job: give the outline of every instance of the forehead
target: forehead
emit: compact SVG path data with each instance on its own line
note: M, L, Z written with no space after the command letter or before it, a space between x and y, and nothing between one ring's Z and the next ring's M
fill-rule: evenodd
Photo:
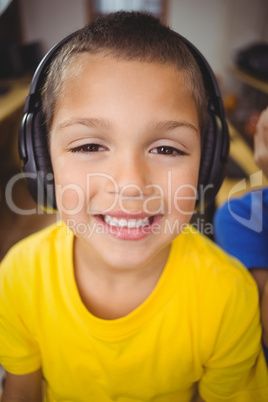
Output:
M77 86L83 82L86 85L91 83L94 86L101 86L102 83L112 82L116 85L122 83L126 88L131 88L131 84L139 85L142 81L148 86L152 85L160 90L171 89L172 92L178 91L191 94L192 88L189 76L186 71L178 70L172 63L163 63L120 58L113 55L101 53L97 54L82 53L71 59L66 68L62 80L62 88L65 92L68 88Z
M129 118L136 114L136 118L142 114L142 107L149 115L174 113L178 112L190 115L198 127L198 114L196 104L186 75L183 71L179 71L171 64L133 60L126 60L106 54L91 54L85 53L79 55L71 62L66 70L65 78L63 82L61 94L57 100L56 113L63 109L69 113L92 114L96 115L100 114L107 115L112 119L112 114L117 115L119 109Z

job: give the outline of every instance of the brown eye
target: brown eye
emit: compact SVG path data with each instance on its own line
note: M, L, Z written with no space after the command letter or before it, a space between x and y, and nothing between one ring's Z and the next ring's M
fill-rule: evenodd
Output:
M98 144L86 144L79 146L72 149L71 150L72 153L78 152L89 153L94 153L104 151L106 150L106 148Z
M155 148L150 151L152 153L154 153L167 156L172 156L185 155L185 152L182 151L173 147L169 146L160 146Z

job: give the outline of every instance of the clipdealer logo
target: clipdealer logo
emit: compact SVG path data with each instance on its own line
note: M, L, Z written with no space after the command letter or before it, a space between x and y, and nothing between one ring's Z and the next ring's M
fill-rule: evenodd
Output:
M136 195L132 198L139 201L143 211L149 214L156 214L163 213L170 214L174 209L181 214L188 215L192 215L192 211L184 210L182 206L183 201L196 201L197 197L199 202L199 213L205 212L205 200L206 192L210 190L213 185L201 186L198 189L198 194L196 187L192 185L184 184L178 186L174 188L174 184L172 180L172 172L167 172L165 190L159 184L150 184L143 189L135 184L129 183L121 188L112 176L104 173L87 173L85 180L85 186L81 187L76 183L69 183L64 185L56 184L57 202L59 209L64 213L73 216L77 214L86 208L87 214L107 213L116 207L125 213L129 212L125 205L131 197L127 195L129 189L135 189ZM42 206L50 205L50 201L53 197L54 188L53 183L53 176L50 172L46 177L42 171L35 173L19 173L13 176L6 185L5 196L6 202L10 210L19 215L30 215L56 212L47 209ZM21 179L34 180L38 184L36 197L37 201L37 207L29 209L21 208L15 203L13 196L15 186ZM114 198L110 204L106 206L105 210L92 210L90 205L91 195L91 185L94 180L109 182L113 189ZM70 208L66 208L63 201L66 192L72 192L76 199L76 204ZM145 196L144 190L148 191L152 194Z
M243 226L257 233L261 233L263 229L263 192L261 187L263 184L263 174L261 170L255 173L254 173L249 176L249 189L247 185L246 179L243 179L233 186L228 195L228 209L231 216L239 223ZM236 197L234 196L242 191L245 192L250 191L251 204L249 211L248 219L233 210L235 204L231 201Z
M10 210L18 215L51 214L56 211L42 207L48 204L48 199L52 197L54 189L53 184L53 176L50 172L44 182L44 172L40 172L36 173L19 173L15 175L8 181L5 191L5 197L6 203ZM261 170L249 176L249 183L244 178L235 184L229 192L227 202L230 215L241 225L255 232L260 233L263 229L263 194L261 186L263 186L263 174ZM89 202L90 196L91 180L109 180L110 184L114 186L115 197L112 203L103 213L109 213L117 204L122 211L128 212L124 205L124 201L129 198L125 196L125 192L131 187L135 188L138 194L135 199L143 200L143 190L134 184L128 184L121 189L112 176L100 173L89 173L86 178L86 185L84 189L74 183L63 186L58 185L57 189L59 197L58 202L64 213L74 216L86 207L88 213L96 213L101 211L91 211ZM164 196L167 196L167 213L170 213L173 207L181 214L190 215L189 211L185 211L180 208L180 201L185 200L190 198L194 200L197 196L197 190L194 186L181 185L172 192L172 176L170 171L167 175L167 195L164 194L164 190L158 184L151 184L150 187L155 191L153 195L146 198L143 203L143 210L151 214L161 213L164 209ZM37 198L38 202L36 207L30 209L20 208L15 202L13 198L14 187L16 183L25 178L31 180L37 180L38 184ZM240 195L242 190L243 193L250 192L251 202L248 218L242 216L234 209L232 200ZM206 192L211 189L211 185L198 188L199 215L205 215L206 204L205 199ZM73 191L77 197L77 202L74 208L70 210L65 209L62 201L65 191ZM155 202L159 206L154 210L149 209L150 202ZM186 188L190 191L191 195L186 197L183 192ZM47 184L45 189L43 185L45 181ZM205 218L200 226L204 226Z

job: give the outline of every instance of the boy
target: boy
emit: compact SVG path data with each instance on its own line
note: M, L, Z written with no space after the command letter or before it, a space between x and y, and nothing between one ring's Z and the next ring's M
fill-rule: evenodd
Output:
M196 400L217 401L266 401L268 394L267 370L260 345L261 331L259 320L257 291L248 272L188 225L195 208L201 151L201 134L206 124L207 100L200 70L191 53L175 34L152 17L134 13L118 13L106 17L77 34L64 45L50 66L44 87L42 105L49 133L48 143L55 183L57 206L64 224L50 227L17 245L6 258L0 269L0 360L7 372L3 401L41 401L41 377L45 378L48 401L187 401Z

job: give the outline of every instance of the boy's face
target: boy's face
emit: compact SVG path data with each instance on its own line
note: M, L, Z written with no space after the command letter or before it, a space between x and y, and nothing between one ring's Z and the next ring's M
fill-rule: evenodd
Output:
M119 60L111 56L82 54L77 65L77 72L71 75L66 82L63 93L58 102L51 130L51 155L56 187L56 195L59 212L66 223L76 234L79 242L98 260L117 267L136 267L151 262L160 257L161 253L167 255L171 242L183 229L190 219L195 206L195 190L197 185L200 159L200 138L197 109L193 98L186 84L183 72L179 72L170 66L146 62Z

